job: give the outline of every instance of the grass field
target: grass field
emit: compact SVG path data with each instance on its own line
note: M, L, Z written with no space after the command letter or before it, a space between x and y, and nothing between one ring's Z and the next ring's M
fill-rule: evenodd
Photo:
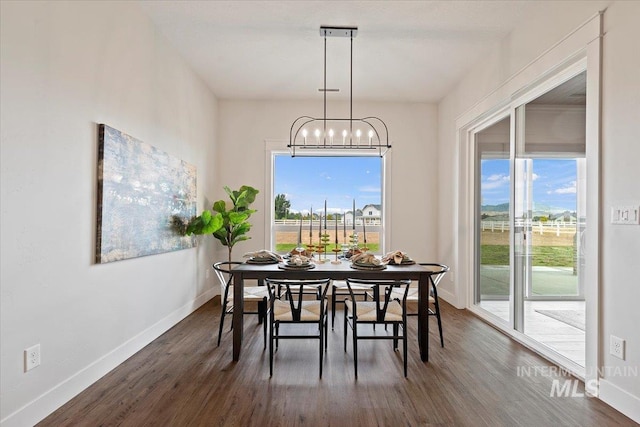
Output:
M552 232L548 232L542 235L538 233L532 233L533 244L532 249L532 260L533 266L563 267L574 267L574 233L562 233L558 235ZM486 265L509 265L509 233L497 231L483 231L481 235L481 264ZM297 232L276 232L276 246L275 250L279 253L287 253L296 247ZM379 233L367 233L367 245L372 252L380 254L379 239ZM335 231L328 229L330 245L327 246L328 253L332 254L331 250L334 246L335 236ZM309 237L303 233L303 244L306 248ZM343 243L344 237L339 229L338 234L339 243ZM314 243L318 242L318 236L314 235ZM359 246L363 246L362 241Z
M289 252L297 246L298 233L296 232L278 231L280 232L276 232L276 245L275 250L279 253L285 253ZM371 252L378 253L380 249L379 240L379 233L375 232L367 232L367 246ZM332 250L335 246L335 230L327 229L328 239L327 252L333 256ZM305 248L309 242L309 238L308 233L302 232L302 243ZM338 230L338 235L339 247L345 240L342 230ZM316 232L313 237L314 244L317 244L319 238ZM359 243L360 248L364 245L362 239ZM360 240L362 237L362 233L360 233Z
M542 235L538 233L532 233L532 266L574 267L574 233L561 233L559 236L554 233L546 233ZM509 233L485 231L481 235L481 264L486 265L509 265Z
M281 243L276 245L276 252L281 254L289 252L294 249L298 245L290 243ZM366 243L370 251L376 253L379 251L379 243ZM330 245L327 245L327 250L329 254L333 255L332 249L336 246L333 244ZM302 245L305 246L307 245Z
M542 235L538 233L532 233L531 261L533 267L558 267L558 269L547 269L541 268L533 271L532 279L532 294L538 296L577 295L578 277L574 273L574 240L575 233L546 233ZM509 287L511 271L509 267L509 233L483 231L481 237L481 263L483 267L481 275L481 294L490 297L505 297L509 295Z
M532 249L532 266L539 266L573 267L574 263L574 252L573 247L559 246L534 246ZM481 245L481 265L509 265L509 245Z

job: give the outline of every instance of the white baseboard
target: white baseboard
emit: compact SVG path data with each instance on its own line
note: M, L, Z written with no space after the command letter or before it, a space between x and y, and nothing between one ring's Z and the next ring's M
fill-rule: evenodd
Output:
M458 305L458 300L457 296L453 293L441 287L438 287L438 298L444 300L455 307L461 309L465 307L463 307Z
M140 333L62 382L49 390L0 421L0 427L15 427L33 426L77 395L168 330L215 296L215 289L210 289Z
M603 401L636 422L640 424L640 397L635 396L604 379L599 380L598 397Z

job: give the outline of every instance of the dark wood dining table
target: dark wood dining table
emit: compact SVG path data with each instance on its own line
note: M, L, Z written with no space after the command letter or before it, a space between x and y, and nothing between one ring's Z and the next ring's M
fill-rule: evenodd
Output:
M418 282L419 307L418 316L418 338L421 361L428 361L428 300L430 288L430 276L433 272L425 267L418 264L402 265L387 265L384 270L368 270L354 269L348 261L343 261L338 264L329 262L315 264L314 268L308 269L280 269L281 264L256 264L244 263L234 267L231 271L234 287L233 334L233 361L239 361L241 352L243 337L243 314L244 310L243 297L244 280L251 279L262 281L267 278L282 279L300 279L305 280L327 278L335 280L344 280L348 278L369 279L410 279Z

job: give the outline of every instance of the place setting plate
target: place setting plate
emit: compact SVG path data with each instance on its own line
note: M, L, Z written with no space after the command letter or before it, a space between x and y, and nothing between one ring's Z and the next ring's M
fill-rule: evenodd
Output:
M315 268L315 264L311 263L303 264L298 264L282 263L277 266L281 269L288 270L307 270Z
M278 260L271 258L249 258L246 262L247 264L262 265L266 265L275 264L279 262Z
M396 263L392 260L388 262L388 265L399 266L409 265L413 265L416 263L415 261L411 259L406 259L408 260L403 259L401 263L399 264Z
M379 265L373 264L363 264L355 262L351 263L350 267L355 269L362 270L373 270L377 271L378 270L382 270L386 269L386 265L382 264L377 264Z

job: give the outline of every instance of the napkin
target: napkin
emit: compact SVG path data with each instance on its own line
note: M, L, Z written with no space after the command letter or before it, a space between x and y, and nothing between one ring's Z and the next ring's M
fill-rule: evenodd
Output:
M363 252L358 248L350 248L346 255L347 258L350 258L355 255L360 254Z
M299 252L294 248L289 253L290 256L301 255L310 258L312 257L312 252L306 249L304 249L301 253Z
M374 254L369 252L362 252L364 253L359 253L354 255L351 257L351 261L355 263L356 262L359 264L380 265L381 261L380 260L376 258Z
M248 252L243 255L243 257L247 258L262 259L272 259L278 261L282 261L282 257L278 254L274 252L265 249L253 252Z
M393 263L397 264L401 264L403 260L407 261L410 260L409 256L405 253L399 250L391 252L390 252L385 255L382 260L384 262L389 262L393 261Z
M299 255L294 255L289 258L289 264L300 265L304 265L309 264L310 260L310 258L305 256Z

